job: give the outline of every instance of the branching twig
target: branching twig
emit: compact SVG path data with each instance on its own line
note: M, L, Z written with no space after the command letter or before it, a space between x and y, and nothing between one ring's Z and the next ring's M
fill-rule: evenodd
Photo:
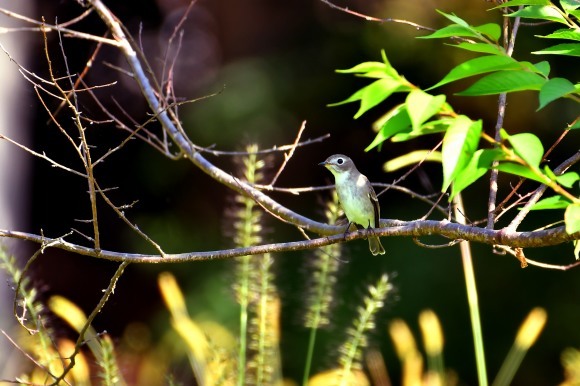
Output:
M131 262L123 261L119 266L111 279L107 288L102 292L104 292L99 302L88 317L79 334L73 352L69 358L70 362L65 368L63 372L51 385L59 385L61 381L63 381L68 373L75 365L75 360L76 356L80 351L81 346L85 343L85 334L91 325L96 316L101 312L109 298L114 292L117 283L126 268Z
M296 148L300 141L300 139L306 127L306 121L303 121L294 142L290 147L289 153L284 154L284 160L278 171L273 178L269 185L266 186L266 189L273 187L276 184L277 180L284 169L286 165L289 160L293 155Z
M534 204L540 199L547 188L547 185L540 185L534 192L528 201L525 206L522 207L511 223L507 226L506 230L512 231L516 230L523 220L527 215L531 209ZM554 170L554 175L560 175L564 173L567 169L576 163L580 161L580 149L574 155L569 158L556 168Z

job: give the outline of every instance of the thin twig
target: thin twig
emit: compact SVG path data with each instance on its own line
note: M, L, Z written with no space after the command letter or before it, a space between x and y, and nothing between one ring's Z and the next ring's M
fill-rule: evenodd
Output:
M522 207L518 213L512 221L506 228L506 230L511 231L515 231L527 215L531 209L534 204L540 199L547 188L547 185L543 184L536 189L526 204ZM556 168L554 170L554 174L558 176L562 174L570 167L576 163L580 161L580 149L574 155L570 157L561 164Z
M367 21L372 21L376 22L383 23L391 22L401 24L408 25L417 29L418 30L424 30L433 32L435 29L428 27L406 20L390 18L378 18L360 13L349 9L345 7L341 7L333 3L328 0L319 0L323 3L332 8L346 13L363 19Z
M268 186L272 187L276 184L277 180L286 166L291 157L293 156L294 152L300 141L300 139L306 127L306 121L303 121L295 139L288 152L284 154L284 161Z
M51 385L59 385L60 382L64 380L69 371L75 366L75 359L85 341L85 334L90 327L95 317L101 312L109 298L114 292L117 283L126 268L131 262L123 261L119 266L110 281L108 286L105 290L99 302L88 317L79 334L73 352L69 358L70 362L65 368L63 372Z

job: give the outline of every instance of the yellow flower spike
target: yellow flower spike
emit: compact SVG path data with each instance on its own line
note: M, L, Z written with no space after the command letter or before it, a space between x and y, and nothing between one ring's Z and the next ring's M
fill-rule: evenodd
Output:
M69 300L61 296L52 296L49 300L48 305L51 311L71 326L76 332L80 333L87 322L86 314L75 304ZM99 363L102 359L102 351L98 335L94 329L90 325L85 332L84 337L84 341L86 341L89 348Z
M308 386L319 386L338 385L342 381L344 385L353 386L369 386L370 382L362 370L351 370L345 379L342 368L337 368L314 375L308 382Z
M69 300L63 297L59 296L52 296L49 301L48 305L52 312L68 323L75 331L80 332L87 320L86 314L75 304Z
M423 361L422 357L418 351L415 340L407 324L403 321L399 319L395 319L389 326L389 332L394 343L397 354L402 364L403 372L402 386L420 386L422 383L423 365Z
M185 342L187 346L190 356L191 365L199 384L209 385L213 384L210 373L206 371L207 369L207 359L209 351L209 343L203 331L188 315L184 297L173 275L167 272L159 274L158 282L163 299L172 317L172 326Z
M508 386L511 382L525 355L530 347L535 343L547 320L547 314L544 309L537 307L532 310L522 324L517 334L515 341L501 367L492 385L495 386Z
M547 320L547 312L542 308L536 306L529 314L523 323L518 332L515 343L517 345L524 350L528 349L535 343L544 327Z
M415 341L411 332L407 324L403 321L399 319L394 319L391 323L389 327L389 332L393 341L398 356L401 361L403 361L410 355L417 353L417 349Z
M443 342L444 344L442 328L440 322L435 313L431 310L424 310L419 316L419 323L423 338L424 345L427 355L432 356L442 355L443 347Z
M159 274L158 282L164 302L174 318L177 316L187 316L187 311L185 301L182 293L173 275L167 272Z
M444 342L442 328L440 322L435 313L431 310L424 310L419 316L419 324L423 338L423 342L427 356L427 363L428 371L426 375L425 382L426 385L441 385L445 384L445 370L443 358L443 348Z
M75 380L71 383L77 386L91 386L90 373L89 366L85 356L81 353L78 353L75 357L75 366L71 370L69 374ZM72 341L65 339L58 341L58 349L59 353L62 358L69 358L73 353L75 349L75 345ZM66 366L71 361L67 359L66 362Z

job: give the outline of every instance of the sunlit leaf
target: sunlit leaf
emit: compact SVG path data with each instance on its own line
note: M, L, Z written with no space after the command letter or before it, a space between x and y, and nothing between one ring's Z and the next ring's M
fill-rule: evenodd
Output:
M568 172L556 177L556 181L561 185L567 188L572 188L576 182L580 180L580 176L578 173L574 172Z
M559 209L564 209L572 203L561 195L557 195L550 197L546 198L539 201L531 207L531 210L538 210Z
M418 129L414 129L409 131L403 131L398 133L392 137L391 142L400 142L409 140L421 136L444 132L447 131L448 127L453 123L455 118L444 118L442 119L429 121L420 126Z
M469 24L465 21L459 17L453 14L449 14L444 12L440 10L437 10L437 12L445 17L451 21L455 23L464 27L469 27Z
M550 4L551 5L534 5L528 6L522 9L506 15L512 17L519 17L533 19L538 19L550 21L557 22L567 25L567 21L565 17L558 11L556 7Z
M568 94L575 92L576 90L574 86L571 82L566 79L562 78L552 78L544 84L540 90L539 95L539 102L540 102L538 110L542 109L544 107L551 102Z
M499 149L478 149L473 155L463 170L458 174L453 182L451 198L462 191L483 176L491 167L493 162L501 158L503 154Z
M377 146L397 133L410 128L411 122L405 104L401 104L392 109L384 118L385 122L381 128L373 141L364 151L368 151Z
M384 72L386 67L385 63L379 62L365 62L357 65L349 69L339 69L335 71L338 73L363 73L379 71Z
M563 8L566 12L570 12L580 8L580 1L578 0L560 0L560 3Z
M545 76L546 77L549 75L550 71L550 66L549 62L545 61L541 61L543 62L539 62L533 65L533 69L538 73Z
M492 38L493 41L498 41L501 35L501 29L499 25L495 23L488 23L483 25L474 27L474 29L482 34L486 35L488 37Z
M500 71L487 75L473 84L465 90L456 94L463 96L472 96L489 95L529 90L540 90L543 85L547 80L538 74L526 71L521 71L516 70L512 71Z
M397 80L390 78L384 78L375 81L369 85L364 87L356 92L350 97L343 101L331 104L328 106L336 106L352 102L360 101L360 107L354 117L356 119L358 118L367 111L380 103L390 96L393 92L400 91L401 83Z
M501 162L497 167L497 169L503 172L516 175L522 177L533 180L538 182L543 183L547 182L547 177L542 177L537 175L533 172L527 167L520 164L513 163L509 162Z
M444 178L442 191L446 190L454 179L466 166L477 149L482 128L482 121L480 120L474 122L466 116L460 114L453 122L448 129L444 137L442 146L443 164L443 174Z
M511 7L531 5L546 6L550 5L550 1L548 0L509 0L511 1L504 2L497 6L491 9L494 9L507 7Z
M439 38L460 37L469 37L476 38L480 36L473 30L467 27L455 24L453 24L441 28L434 32L428 35L416 37L419 39L435 39Z
M406 102L407 109L412 125L413 129L418 129L421 125L423 123L439 112L445 102L446 96L442 95L433 96L421 90L416 89L410 92L407 97Z
M494 44L484 43L473 43L464 42L457 44L450 44L450 46L474 52L485 53L495 55L505 55L505 49L502 47Z
M535 35L538 37L543 38L558 39L562 39L580 41L580 32L579 30L569 29L561 29L547 35Z
M501 56L491 55L476 58L469 60L458 65L454 68L439 82L430 88L431 89L457 80L462 79L476 75L501 70L517 70L521 69L521 65L517 61L510 57L506 56Z
M566 232L569 234L575 233L580 231L580 204L570 204L566 209L564 217L566 229Z
M552 46L539 51L531 52L534 54L542 54L544 55L549 54L569 56L578 57L580 56L580 43L564 43Z
M540 140L536 135L529 133L514 134L516 135L506 136L513 148L514 152L531 166L538 167L542 159L544 152L543 146Z

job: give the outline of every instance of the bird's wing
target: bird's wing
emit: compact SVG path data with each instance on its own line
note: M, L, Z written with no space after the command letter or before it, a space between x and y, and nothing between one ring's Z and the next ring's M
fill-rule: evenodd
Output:
M369 197L373 206L374 212L374 223L375 221L374 227L379 229L380 225L380 211L379 202L376 194L372 186L368 180L367 178L367 184L369 191Z

